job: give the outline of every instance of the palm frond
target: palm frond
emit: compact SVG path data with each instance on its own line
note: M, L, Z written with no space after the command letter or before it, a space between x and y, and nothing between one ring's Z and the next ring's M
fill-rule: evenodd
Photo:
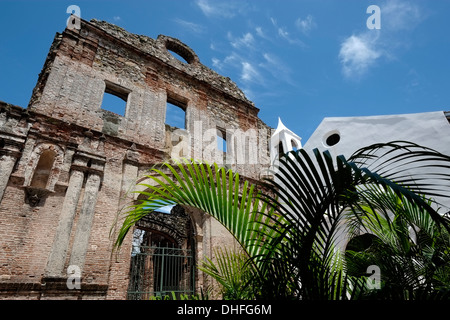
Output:
M197 208L209 214L223 224L231 233L241 245L243 249L252 254L263 247L256 244L264 240L260 235L264 230L268 230L273 218L273 209L268 207L267 203L260 203L260 197L261 191L257 191L257 186L241 179L239 175L216 164L210 165L204 162L185 161L174 164L164 163L161 169L152 168L146 178L152 182L138 184L147 191L136 191L146 199L129 207L115 243L116 247L120 246L130 229L134 227L135 223L147 215L170 203L175 203Z
M209 214L225 226L239 242L255 269L253 280L261 297L308 299L340 299L356 297L363 292L360 279L346 274L346 267L336 250L336 237L339 227L349 210L365 212L351 221L354 229L364 225L367 229L388 228L394 235L405 235L404 220L409 221L398 202L389 208L384 198L374 199L369 188L374 187L385 192L389 190L403 202L415 204L420 210L428 213L432 222L449 230L450 226L448 219L437 212L435 199L431 204L425 197L442 197L450 195L450 158L435 151L412 143L398 141L385 144L377 144L360 149L347 159L342 156L332 157L329 152L299 150L295 152L290 152L280 159L280 167L273 180L268 180L263 193L259 187L242 179L239 174L205 162L185 161L173 165L165 163L161 169L153 168L147 177L152 182L141 186L147 190L139 193L147 199L129 208L115 245L119 247L127 233L139 219L157 209L162 204L172 202L197 208ZM415 217L417 223L424 225L430 222ZM399 213L397 220L391 218L390 212ZM396 265L395 259L391 259L388 263Z
M205 258L197 268L211 277L220 284L222 297L227 300L235 300L252 299L255 297L253 288L250 283L254 272L253 266L249 261L248 256L240 250L236 251L225 248L216 248L214 251L215 261L208 257Z

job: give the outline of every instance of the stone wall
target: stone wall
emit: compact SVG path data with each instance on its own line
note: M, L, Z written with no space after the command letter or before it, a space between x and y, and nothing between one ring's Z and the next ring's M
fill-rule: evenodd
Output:
M227 138L231 155L239 146L247 160L253 151L245 147L250 141L257 144L257 160L238 162L235 157L224 163L236 169L244 176L257 181L268 166L270 128L257 117L258 110L233 82L201 64L197 54L179 40L165 36L155 39L130 33L106 22L82 20L80 30L66 30L55 37L27 109L0 102L0 248L0 297L11 299L126 299L130 264L131 234L127 237L119 252L112 252L118 214L122 208L136 200L136 196L130 192L151 166L180 156L213 161L223 158L223 154L211 151L215 137L210 134L219 128L231 133ZM234 239L218 222L203 212L187 210L195 230L196 258L199 262L205 255L212 256L212 247L221 245L236 246ZM182 103L186 111L186 129L173 128L165 124L167 100ZM126 109L123 116L101 108L104 92L112 92L126 100ZM81 279L81 287L70 288L67 281L79 275ZM208 280L197 274L197 289L206 285ZM186 61L182 62L171 55L169 50L180 54ZM67 272L69 266L77 266L73 274ZM34 183L39 170L39 183Z

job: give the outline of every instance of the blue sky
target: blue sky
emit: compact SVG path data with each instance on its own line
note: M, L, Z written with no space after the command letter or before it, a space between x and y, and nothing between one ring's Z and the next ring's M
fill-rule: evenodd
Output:
M450 110L450 25L448 21L450 0L421 1L417 0L347 0L343 1L331 0L243 0L219 1L205 0L123 1L12 1L0 0L0 100L26 107L55 33L63 31L68 17L65 9L72 4L79 5L82 19L89 20L95 18L113 23L131 32L156 38L161 33L180 39L195 51L203 64L232 79L260 109L260 118L272 127L276 127L278 116L291 129L306 141L324 117L377 115ZM380 7L381 29L367 29L366 21L371 15L366 12L369 5L376 5Z

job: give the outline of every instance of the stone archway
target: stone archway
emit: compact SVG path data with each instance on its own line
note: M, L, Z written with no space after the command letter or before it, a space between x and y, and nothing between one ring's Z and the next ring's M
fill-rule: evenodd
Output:
M154 212L141 219L137 224L133 234L133 239L130 269L130 281L128 291L128 298L140 300L149 298L153 296L161 296L173 294L195 294L195 251L193 227L190 218L186 213L183 207L177 205L173 207L170 213Z

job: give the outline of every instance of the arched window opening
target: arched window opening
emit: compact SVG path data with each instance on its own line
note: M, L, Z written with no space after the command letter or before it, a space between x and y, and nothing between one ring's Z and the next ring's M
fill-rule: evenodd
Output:
M184 63L190 64L194 62L195 60L195 56L193 52L186 46L173 40L169 39L166 42L166 48L170 54L180 61Z
M184 63L190 63L185 59L187 58L185 58L176 52L172 50L168 50L168 52L178 60Z
M350 239L345 249L345 258L346 262L347 274L352 277L357 277L366 276L372 273L369 268L371 266L376 265L376 259L375 261L370 253L377 245L377 238L374 234L366 233L361 235L356 236Z
M348 250L356 252L360 252L368 249L373 243L376 236L372 234L367 233L355 237L351 239L348 243L346 247L346 251Z
M53 166L55 160L56 154L53 150L46 150L41 153L38 163L35 168L33 176L30 185L32 187L44 189L46 188L50 177Z
M291 141L293 151L297 151L298 150L298 146L295 140L293 138Z

